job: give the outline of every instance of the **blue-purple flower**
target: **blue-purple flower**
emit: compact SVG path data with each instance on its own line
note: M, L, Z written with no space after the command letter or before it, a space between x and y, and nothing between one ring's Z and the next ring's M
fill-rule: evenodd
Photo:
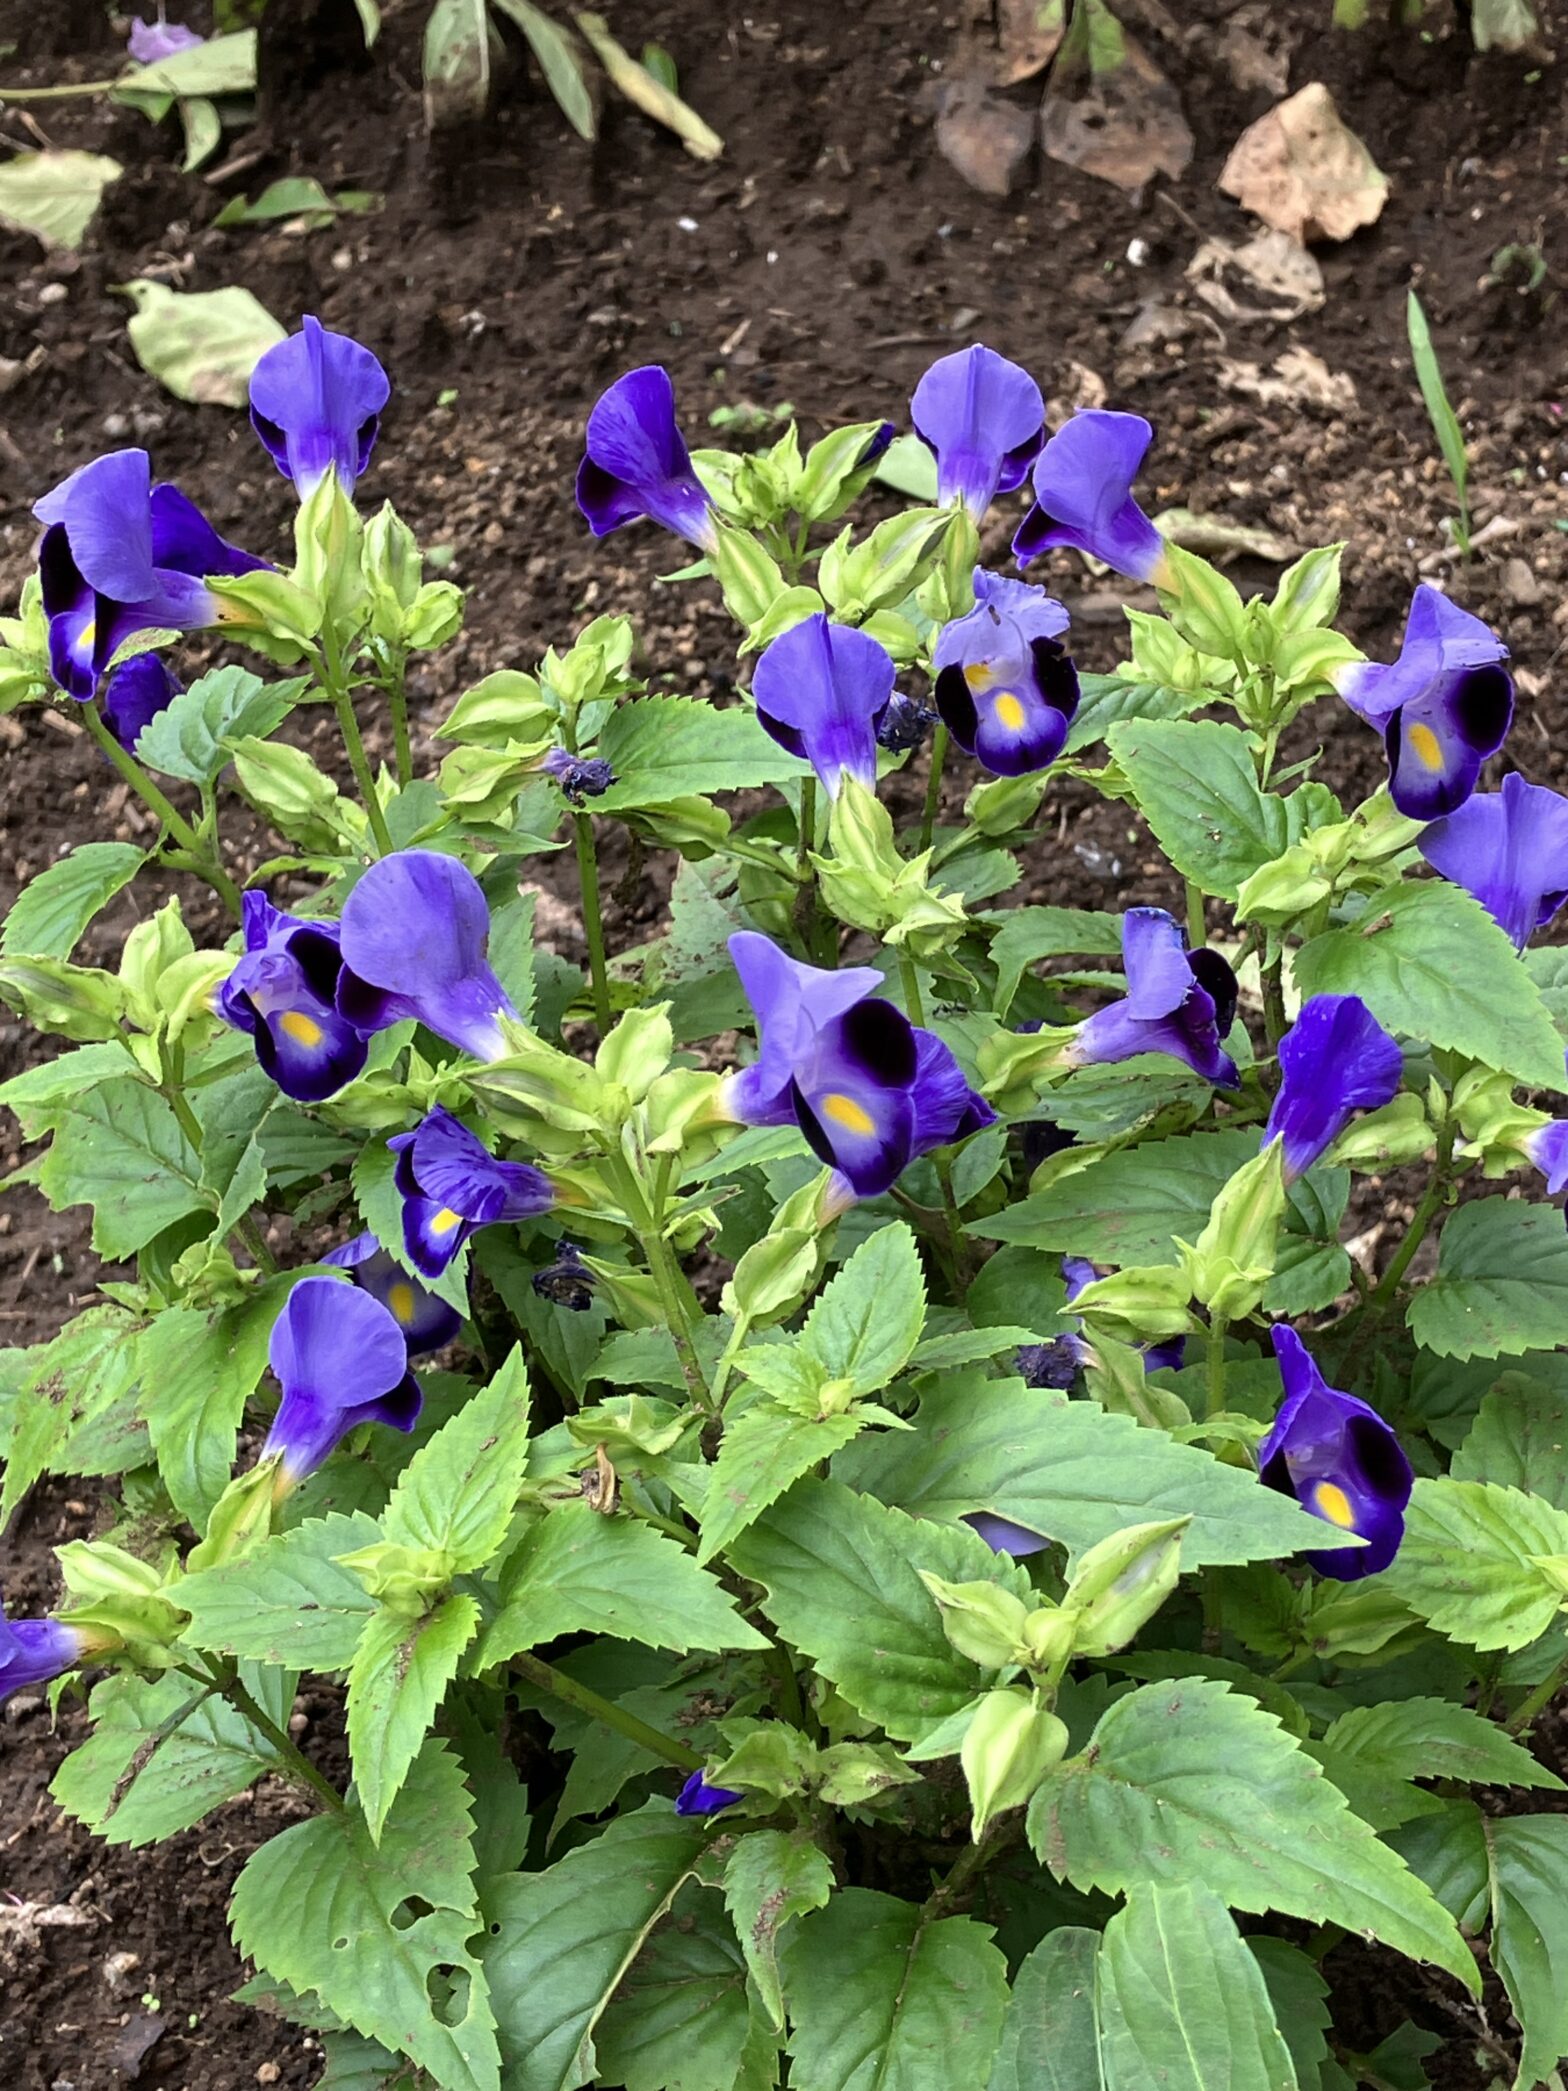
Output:
M612 765L607 759L594 757L584 758L574 755L563 747L555 747L544 756L538 767L557 781L564 796L574 805L581 805L585 798L602 796L616 781Z
M201 45L206 39L185 25L163 21L160 10L160 18L150 23L139 16L133 18L127 41L128 56L138 65L154 64L172 57L181 51Z
M300 331L266 351L256 364L248 387L252 427L280 471L293 481L302 500L307 497L331 468L346 494L350 496L367 466L391 388L384 370L374 354L352 338L323 328L316 317L305 315Z
M50 1681L79 1665L89 1651L89 1636L81 1630L49 1618L7 1620L0 1611L0 1703L19 1690Z
M1530 784L1517 772L1508 773L1498 794L1472 795L1463 805L1427 827L1417 841L1419 852L1434 869L1472 894L1522 950L1535 930L1545 926L1568 900L1568 799L1547 788Z
M218 622L218 604L205 583L208 577L241 575L267 565L223 540L189 500L169 483L152 486L148 454L139 448L110 453L77 470L36 504L33 512L46 527L38 551L43 606L48 622L51 673L60 687L78 700L89 700L115 652L135 633L151 629L193 631Z
M1554 1196L1568 1186L1568 1121L1558 1120L1548 1123L1524 1135L1521 1144L1528 1160L1546 1176L1548 1194Z
M962 502L978 523L998 493L1020 487L1044 439L1044 402L1038 385L1027 372L989 348L977 344L938 359L922 376L911 400L911 414L917 432L937 458L939 502Z
M892 658L875 638L858 628L832 623L823 612L809 616L772 641L758 659L752 682L760 725L787 751L810 762L831 797L836 797L845 773L874 789L876 774L877 724L892 697L896 670Z
M406 1339L392 1313L368 1292L324 1276L305 1277L293 1286L270 1336L269 1361L283 1394L262 1452L262 1460L281 1454L280 1485L290 1488L320 1466L347 1433L362 1423L379 1422L406 1433L414 1427L423 1401L419 1383L409 1369Z
M1017 776L1045 768L1060 755L1080 695L1076 667L1059 642L1069 623L1068 612L1042 588L975 569L976 609L942 628L933 654L935 704L954 741L996 775Z
M1384 733L1389 767L1389 789L1396 807L1409 817L1429 821L1454 813L1473 793L1484 762L1502 746L1513 718L1513 681L1504 666L1508 650L1481 620L1460 608L1428 583L1415 589L1398 658L1393 664L1357 663L1339 671L1333 680L1352 711Z
M456 1337L463 1323L458 1311L417 1283L371 1232L364 1232L325 1254L320 1260L348 1271L354 1284L386 1308L403 1334L409 1357L442 1349Z
M716 544L716 520L710 498L698 479L676 420L674 388L664 368L653 365L632 370L612 384L591 410L586 428L586 453L577 471L576 503L597 538L636 520L647 518L706 551Z
M340 1013L334 999L343 974L338 924L305 920L276 909L259 891L247 891L242 898L242 929L246 949L214 996L214 1010L225 1022L254 1038L258 1062L286 1094L299 1101L315 1103L333 1094L359 1075L367 1058L366 1032Z
M1050 548L1074 548L1131 578L1159 583L1165 574L1167 547L1159 531L1132 496L1131 489L1154 434L1149 422L1135 414L1089 409L1078 411L1045 445L1033 470L1034 503L1016 534L1011 547L1020 566L1026 566Z
M745 1798L741 1792L707 1784L700 1770L692 1773L683 1786L674 1804L677 1815L684 1817L699 1817L708 1815L735 1804Z
M349 895L342 910L341 943L344 971L337 984L337 1007L342 1016L368 1034L410 1017L477 1059L495 1060L507 1050L498 1019L517 1015L488 962L489 909L477 880L456 858L432 851L401 850L372 864Z
M182 692L182 686L157 653L145 653L132 656L109 673L99 702L103 721L122 747L132 752L143 729Z
M551 1209L555 1194L549 1179L533 1165L498 1160L453 1114L437 1106L415 1130L392 1137L387 1144L397 1157L394 1182L401 1199L405 1251L414 1268L427 1278L440 1278L470 1237L482 1227L534 1218Z
M888 1189L915 1155L964 1137L995 1119L990 1106L972 1090L948 1047L934 1034L913 1027L903 1013L879 995L883 977L872 968L819 969L794 960L759 932L731 936L729 949L757 1019L760 1045L755 1064L727 1078L724 1107L736 1121L753 1126L796 1125L818 1157L837 1171L854 1199L876 1196Z
M1238 989L1233 971L1220 955L1204 948L1189 954L1180 925L1165 910L1143 907L1128 910L1123 917L1122 944L1128 991L1125 998L1081 1023L1065 1057L1068 1067L1119 1062L1146 1052L1164 1053L1179 1059L1205 1079L1221 1087L1237 1087L1240 1075L1222 1043L1234 1016Z
M1264 1143L1282 1137L1285 1181L1290 1182L1306 1173L1343 1131L1357 1110L1376 1110L1391 1101L1401 1084L1402 1056L1399 1047L1357 996L1317 995L1303 1004L1296 1021L1278 1045L1282 1081L1264 1132Z
M1329 1387L1296 1331L1283 1324L1272 1327L1271 1335L1286 1397L1258 1451L1259 1475L1267 1486L1294 1497L1311 1514L1368 1542L1362 1547L1306 1555L1319 1574L1351 1582L1385 1569L1393 1561L1404 1532L1404 1513L1413 1485L1412 1469L1391 1427L1365 1401Z

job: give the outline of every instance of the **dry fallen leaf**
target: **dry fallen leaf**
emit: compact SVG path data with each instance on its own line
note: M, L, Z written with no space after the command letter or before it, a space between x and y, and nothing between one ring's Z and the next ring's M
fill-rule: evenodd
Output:
M1186 508L1167 508L1152 518L1165 538L1182 549L1206 557L1222 558L1229 554L1249 556L1281 564L1295 558L1297 548L1288 540L1262 527L1233 522L1219 516L1200 514Z
M1261 37L1234 19L1219 39L1218 54L1237 90L1242 93L1265 91L1277 100L1284 95L1288 84L1290 57L1289 51L1272 49Z
M1388 183L1363 142L1343 124L1327 88L1315 81L1271 110L1241 134L1220 175L1219 186L1272 227L1304 243L1313 239L1343 240L1378 218L1386 200Z
M1122 33L1123 53L1121 63L1085 74L1077 67L1064 74L1063 61L1054 67L1042 102L1040 120L1042 144L1049 157L1134 193L1160 171L1177 181L1191 160L1194 141L1174 86L1135 40Z
M1013 85L1038 73L1055 57L1066 31L1066 0L996 0L995 20L997 45L996 84Z
M1185 271L1198 296L1222 317L1241 323L1287 320L1322 307L1326 295L1321 269L1308 250L1282 231L1266 231L1237 247L1215 237L1202 242ZM1233 294L1232 283L1256 293L1256 302L1244 303Z
M998 198L1008 197L1023 179L1034 141L1034 124L1028 112L991 94L985 82L971 76L944 81L937 90L935 135L939 151L965 182L980 192Z
M1352 413L1358 400L1353 380L1344 372L1334 372L1312 351L1294 347L1276 358L1268 374L1256 363L1220 358L1217 368L1220 386L1261 405L1317 409L1337 414Z

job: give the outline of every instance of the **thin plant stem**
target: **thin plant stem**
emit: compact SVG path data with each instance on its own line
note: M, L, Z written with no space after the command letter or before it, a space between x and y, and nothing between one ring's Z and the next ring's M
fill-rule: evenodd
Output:
M1446 1122L1439 1130L1433 1169L1425 1191L1399 1248L1368 1300L1367 1305L1377 1310L1385 1305L1395 1292L1426 1235L1445 1195L1454 1146L1454 1129Z
M1020 1809L993 1825L979 1843L972 1842L958 1857L947 1874L930 1895L921 1910L922 1922L929 1921L947 1913L972 1879L1013 1843L1023 1831L1025 1819Z
M954 1280L960 1297L966 1287L970 1258L953 1184L950 1157L944 1149L938 1149L931 1155L942 1198L942 1210ZM899 951L900 974L908 1015L913 1023L924 1029L925 1017L916 964L907 948L900 946Z
M171 1070L163 1091L178 1124L195 1153L201 1156L204 1140L203 1129L183 1091L181 1066L176 1062ZM232 1234L248 1252L259 1269L267 1276L275 1275L278 1267L254 1217L248 1211L233 1225Z
M406 684L406 656L399 651L391 661L385 683L393 729L396 771L400 791L406 790L412 781L413 771Z
M265 1276L277 1275L278 1266L254 1216L246 1212L236 1223L233 1231L248 1251L257 1267Z
M288 1734L273 1721L240 1680L232 1668L217 1666L204 1678L200 1672L176 1664L181 1673L220 1691L271 1744L278 1755L281 1769L296 1783L308 1788L334 1812L343 1813L346 1809L344 1798L304 1755Z
M664 1174L652 1203L646 1196L629 1162L618 1152L611 1151L604 1160L657 1289L688 1392L701 1411L710 1418L717 1412L693 1342L693 1319L698 1304L663 1234Z
M951 737L945 724L938 723L933 732L927 784L920 831L920 851L930 849L940 803L945 762Z
M95 703L82 706L80 714L90 735L124 780L161 823L183 851L190 868L203 878L237 920L241 911L239 889L189 822L183 817L140 763L118 742L101 717Z
M394 846L377 793L373 776L354 709L351 693L333 679L328 681L328 689L378 855L383 857L394 853Z
M1204 896L1201 889L1195 881L1188 879L1185 887L1187 935L1189 949L1196 951L1205 945L1207 937Z
M532 1653L520 1652L510 1658L511 1667L540 1689L597 1721L676 1768L688 1772L701 1770L703 1759L688 1747L655 1729L614 1702L604 1698Z
M817 781L814 775L802 781L798 816L795 875L797 887L793 910L793 925L800 947L808 961L813 957L818 910L817 894L811 857L815 842L817 806Z
M1568 1655L1565 1655L1542 1682L1530 1692L1506 1723L1508 1732L1517 1735L1527 1730L1546 1706L1568 1682Z
M1262 989L1265 1029L1270 1050L1276 1049L1287 1028L1282 979L1282 959L1276 958L1271 964L1260 964L1260 977Z
M1211 1316L1207 1337L1205 1415L1209 1420L1221 1413L1225 1404L1225 1343L1228 1324L1222 1316Z
M573 821L582 910L589 955L591 984L597 1025L602 1035L611 1028L612 1016L606 961L599 884L592 818L587 813L577 812Z

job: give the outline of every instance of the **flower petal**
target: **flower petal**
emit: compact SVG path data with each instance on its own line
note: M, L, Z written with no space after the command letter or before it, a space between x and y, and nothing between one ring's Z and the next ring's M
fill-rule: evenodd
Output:
M1521 950L1535 930L1549 922L1568 899L1568 799L1544 787L1528 784L1518 772L1508 773L1498 794L1472 796L1465 804L1427 828L1416 844L1429 865L1479 899Z
M896 672L891 656L874 637L856 628L833 624L824 613L816 613L773 640L757 660L752 686L760 723L793 752L803 752L831 795L836 795L845 772L872 788L876 777L876 720L892 696ZM792 746L778 731L780 725L795 738Z
M344 903L339 937L346 972L338 988L338 1010L362 1029L372 1029L411 1015L449 1042L481 1059L494 1059L506 1050L497 1017L517 1015L488 964L489 909L477 880L456 858L430 851L404 850L380 860L365 873Z
M1395 710L1386 727L1390 793L1397 808L1411 818L1432 820L1452 812L1472 795L1484 762L1502 746L1513 717L1513 684L1510 675L1498 665L1461 670L1437 679L1423 695Z
M939 359L923 375L911 400L911 413L917 432L936 456L940 502L962 501L978 521L997 493L1019 486L1044 436L1044 402L1037 382L1022 368L979 343Z
M135 448L110 453L85 465L35 504L34 513L44 524L64 524L75 566L96 592L121 602L135 601L157 593L150 512L150 462L146 451Z
M1035 503L1014 540L1013 551L1022 566L1049 548L1075 547L1129 577L1155 579L1167 550L1160 533L1131 496L1130 490L1154 435L1151 425L1139 415L1093 409L1079 410L1044 446L1032 473Z
M408 1372L406 1342L390 1312L367 1292L321 1276L303 1278L293 1287L270 1337L269 1361L284 1394L261 1456L282 1453L285 1474L296 1480L320 1465L344 1434L361 1420L382 1420L402 1429L411 1428L419 1410L419 1388Z
M1318 995L1306 1002L1278 1049L1283 1080L1265 1129L1264 1142L1283 1137L1286 1180L1291 1181L1309 1170L1344 1129L1357 1109L1376 1109L1389 1102L1399 1088L1403 1063L1399 1046L1356 996Z
M352 338L323 329L316 317L305 315L299 332L265 352L252 373L249 394L253 426L278 467L306 496L332 467L348 495L367 465L391 386L376 355Z
M602 536L644 516L701 547L711 546L716 532L711 501L696 475L676 420L673 384L662 366L643 366L624 375L603 394L590 413L586 433L586 454L578 470L576 502L595 536Z

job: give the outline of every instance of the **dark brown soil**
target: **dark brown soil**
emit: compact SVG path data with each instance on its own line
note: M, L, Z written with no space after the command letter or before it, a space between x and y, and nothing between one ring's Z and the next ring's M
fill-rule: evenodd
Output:
M1507 633L1522 700L1508 758L1536 781L1568 784L1553 671L1568 634L1568 361L1561 239L1568 67L1475 55L1460 35L1332 37L1326 0L1181 0L1150 43L1182 90L1198 150L1184 181L1135 198L1048 163L1005 204L969 191L933 149L932 84L961 63L969 10L917 0L614 0L606 11L627 43L656 38L677 58L683 91L729 141L724 159L703 167L631 111L611 109L597 150L579 143L526 70L506 80L494 122L432 152L421 133L417 48L424 7L404 0L368 63L331 36L333 9L289 5L288 65L270 69L262 127L222 151L248 163L218 182L179 174L176 139L98 101L0 107L0 138L109 150L126 166L79 258L42 257L31 239L0 232L0 354L23 369L0 399L0 596L10 599L31 562L35 496L102 449L141 441L229 536L263 552L282 541L294 504L237 413L181 406L134 364L116 285L148 274L190 290L243 282L286 324L306 310L376 346L395 382L366 498L390 496L469 592L467 628L414 693L426 729L457 690L499 663L523 665L609 606L637 617L649 671L690 689L724 685L734 671L727 620L704 594L651 589L670 548L652 532L592 545L570 501L583 417L602 384L634 362L665 361L694 436L718 405L794 403L809 430L876 413L905 422L908 392L933 356L977 337L1030 364L1056 407L1108 398L1155 420L1158 500L1273 529L1298 546L1347 538L1346 629L1372 652L1393 644L1413 582L1441 550L1450 497L1408 368L1404 293L1418 284L1471 445L1476 523L1502 519L1484 555L1450 573L1454 592ZM128 2082L200 2091L312 2081L318 2060L302 2036L222 2002L241 1977L222 1923L234 1870L291 1804L262 1791L153 1855L112 1852L59 1817L45 1787L82 1719L67 1709L57 1736L35 1698L11 1703L0 1726L0 1896L82 1912L87 1923L0 1932L0 2079L22 2091L99 2091ZM1379 225L1323 255L1327 303L1291 326L1215 320L1194 298L1184 272L1203 236L1243 240L1255 227L1214 185L1225 151L1270 98L1232 83L1218 46L1232 17L1289 42L1292 87L1324 79L1393 182ZM2 721L0 899L77 837L142 833L141 815L67 720L37 715ZM0 1341L37 1341L91 1295L96 1272L77 1213L54 1217L24 1188L0 1216ZM1029 892L1099 906L1166 894L1145 841L1121 811L1069 786L1043 824ZM14 84L104 77L120 55L100 10L0 0L0 72ZM309 235L210 226L226 197L287 172L384 194L382 210ZM37 1610L54 1597L51 1546L93 1529L94 1499L45 1490L26 1507L0 1558L7 1595ZM1227 363L1270 364L1298 346L1353 383L1353 406L1262 405L1237 390ZM1085 664L1110 666L1121 643L1120 591L1064 560L1058 576ZM1329 782L1360 795L1382 771L1375 739L1343 712L1327 718ZM1544 243L1547 280L1533 295L1486 280L1499 249ZM1371 2043L1404 2008L1377 1972L1359 2036ZM1436 2064L1445 2085L1476 2085L1469 2041L1454 2037ZM115 949L138 903L124 895L88 950ZM1120 345L1143 306L1165 314L1167 340ZM0 1072L23 1063L34 1044L2 1019ZM162 2036L135 2061L145 1998L156 1998ZM102 1972L111 1953L139 1956L113 1995ZM1545 0L1549 43L1568 38L1564 0ZM994 516L987 551L1000 557L1012 516ZM1246 563L1237 579L1267 586L1275 569Z

